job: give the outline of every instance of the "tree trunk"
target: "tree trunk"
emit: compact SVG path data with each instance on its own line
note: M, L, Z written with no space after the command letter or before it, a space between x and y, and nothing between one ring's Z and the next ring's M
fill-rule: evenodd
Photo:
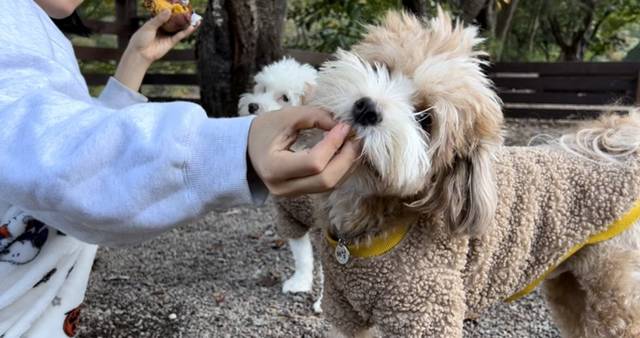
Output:
M562 52L560 57L561 61L572 62L576 62L583 61L584 53L584 47L583 43L579 43L566 46L561 46L561 50Z
M530 32L528 40L528 54L532 54L533 52L535 37L540 26L540 17L544 10L547 8L549 0L544 0L540 2L538 7L536 11L536 14L531 25Z
M201 88L201 103L209 115L215 117L237 116L237 104L239 96L246 91L253 73L260 66L279 58L282 52L281 41L287 0L209 0L197 41L198 66Z
M497 19L497 14L495 0L488 0L485 6L482 10L478 19L479 23L481 29L488 33L486 35L495 36L495 32Z
M498 48L496 58L497 61L500 61L507 41L507 37L511 29L513 18L515 14L518 4L519 0L511 0L505 9L502 10L498 15L496 22L496 38L498 42Z
M255 63L258 68L271 63L281 58L283 54L282 39L284 24L286 16L287 0L257 0L258 8L260 14L260 25L259 34L257 42L257 51Z
M561 54L560 59L563 61L582 61L584 57L584 52L590 41L590 36L594 35L601 22L597 23L595 29L592 25L598 0L581 0L582 5L582 11L583 16L575 31L573 26L568 29L569 35L568 39L565 38L564 32L559 22L559 20L555 15L551 15L547 20L551 32L556 42L561 49ZM605 14L604 20L608 14Z
M473 23L479 16L483 9L489 5L490 1L488 0L463 0L461 6L462 4L462 18L465 22L469 23Z
M497 16L495 9L495 0L462 0L461 6L462 10L462 17L463 21L469 24L473 24L479 26L480 30L487 32L487 35L494 36Z

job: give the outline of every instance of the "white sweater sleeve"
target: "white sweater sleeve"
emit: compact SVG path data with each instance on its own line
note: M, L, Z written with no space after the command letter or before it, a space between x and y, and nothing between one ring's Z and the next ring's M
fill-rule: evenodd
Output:
M95 101L107 107L114 109L122 109L134 104L143 103L147 103L148 99L143 95L130 89L113 77L110 77L105 87L99 96Z
M77 76L65 66L34 53L9 47L0 52L0 169L0 200L19 206L44 222L86 242L108 245L119 245L139 242L202 215L214 208L225 208L264 200L264 194L256 193L254 201L247 179L246 145L251 118L209 119L200 106L186 102L134 104L140 97L108 98L113 92L103 93L100 105L93 100L84 100L78 93Z

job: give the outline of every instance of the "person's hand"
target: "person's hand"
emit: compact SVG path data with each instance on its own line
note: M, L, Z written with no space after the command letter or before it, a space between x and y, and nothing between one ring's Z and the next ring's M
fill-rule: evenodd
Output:
M164 10L144 24L141 28L137 30L131 38L127 47L131 52L138 54L146 60L149 64L161 58L175 46L179 42L190 35L199 27L190 25L182 31L179 31L172 35L167 35L158 29L171 18L171 14L170 10Z
M122 83L134 91L138 91L146 72L151 64L165 55L179 42L193 33L199 26L190 26L172 35L168 35L160 31L160 27L171 18L171 12L168 10L164 10L147 22L137 30L131 38L118 66L114 77Z
M335 122L329 113L321 109L301 106L303 107L290 107L256 117L252 123L249 134L248 149L248 154L254 169L272 194L279 196L290 196L308 193L316 193L330 190L340 183L360 155L360 144L348 139L350 131L349 125ZM317 128L325 130L330 130L319 143L312 148L302 151L294 152L289 149L297 138L299 130Z

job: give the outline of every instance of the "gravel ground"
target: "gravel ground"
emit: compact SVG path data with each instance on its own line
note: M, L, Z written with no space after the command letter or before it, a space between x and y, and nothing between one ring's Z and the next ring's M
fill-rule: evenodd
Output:
M123 249L101 248L98 252L83 311L80 337L325 337L328 329L321 315L314 314L311 308L315 295L302 294L285 295L280 292L281 284L291 273L292 261L287 245L274 234L274 219L269 205L262 208L239 208L210 214L200 221L172 231L156 239L137 246ZM466 337L559 337L538 294L534 294L512 304L501 304L491 309L479 321L466 321L465 326ZM555 135L572 126L571 122L531 120L510 120L507 124L507 144L525 145L532 137L539 134Z

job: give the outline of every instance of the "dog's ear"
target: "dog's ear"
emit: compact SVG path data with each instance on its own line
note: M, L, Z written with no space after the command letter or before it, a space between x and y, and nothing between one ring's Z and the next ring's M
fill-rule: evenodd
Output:
M418 107L428 110L431 117L429 135L430 156L432 165L428 182L420 200L416 202L424 211L442 216L452 233L464 235L479 235L490 225L494 218L497 202L497 194L492 155L502 142L502 128L503 118L500 99L495 92L492 84L483 71L481 57L485 53L474 49L480 41L475 27L466 27L450 18L446 13L439 11L439 15L427 24L423 48L415 59L421 61L413 70L413 78L417 88L415 99Z
M496 182L491 159L492 146L480 145L470 154L455 157L453 163L434 175L432 190L432 205L440 211L445 222L452 234L477 236L482 234L489 226L494 218L497 202Z
M313 97L315 91L316 85L315 83L305 82L304 89L304 93L301 98L301 105L305 105L309 103Z
M418 203L425 212L442 215L445 222L453 234L478 236L483 233L493 220L497 204L497 189L492 157L502 142L502 112L495 94L485 87L484 90L467 90L469 101L448 97L435 102L430 108L432 119L430 137L430 150L432 162L431 174L422 199Z
M432 166L430 178L431 182L427 186L424 197L420 202L427 211L440 213L453 234L479 235L490 225L494 217L497 201L496 185L492 163L492 155L502 142L502 128L503 118L500 101L480 67L480 63L472 57L458 57L450 59L445 56L439 56L425 61L414 74L414 80L418 86L417 97L421 106L429 107L431 118L431 129L429 135Z

